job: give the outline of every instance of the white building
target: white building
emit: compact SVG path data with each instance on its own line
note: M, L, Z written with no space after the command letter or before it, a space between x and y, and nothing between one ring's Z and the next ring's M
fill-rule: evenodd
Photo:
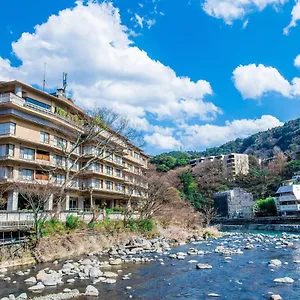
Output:
M278 189L276 193L277 205L278 212L282 215L295 215L300 213L300 173L298 173L290 180L283 182L282 186Z

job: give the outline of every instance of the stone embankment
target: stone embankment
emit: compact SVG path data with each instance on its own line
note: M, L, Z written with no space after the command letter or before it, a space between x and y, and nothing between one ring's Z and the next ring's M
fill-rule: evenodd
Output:
M300 234L300 224L250 224L236 225L232 225L222 224L221 226L220 224L221 230L228 231L249 230L268 231L292 232L299 232Z

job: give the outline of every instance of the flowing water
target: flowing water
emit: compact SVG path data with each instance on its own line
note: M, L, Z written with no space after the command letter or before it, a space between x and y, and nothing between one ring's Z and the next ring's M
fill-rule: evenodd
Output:
M164 266L158 261L147 264L129 264L112 268L112 272L122 268L122 274L132 273L129 280L118 280L116 284L99 283L94 285L100 292L99 299L129 299L132 295L132 299L213 299L207 295L213 292L220 295L219 299L254 299L269 299L271 293L280 294L283 299L295 300L300 299L300 241L297 237L285 239L295 244L286 246L279 236L265 235L258 241L255 234L246 233L227 236L217 240L212 240L189 244L173 249L169 253L186 252L191 247L208 252L204 255L197 255L187 256L184 260L170 259L167 254L158 257L164 259ZM29 276L22 276L12 275L18 270L25 270L31 267L10 269L8 274L11 278L10 283L0 279L0 298L13 294L16 296L25 291L30 296L36 295L28 292L28 286L23 283L25 279L35 274L37 270L33 270ZM52 288L47 288L37 295L41 295L60 292L65 288L75 288L82 292L91 281L76 279L75 284L66 284ZM220 245L236 249L240 248L244 253L231 255L231 260L225 259L225 255L214 252L215 248ZM196 260L200 263L212 264L212 269L202 270L196 269L196 263L188 263L189 260ZM283 283L275 283L273 279L287 276L293 278L295 282L291 284ZM283 264L278 267L269 267L268 262L272 259L279 259ZM59 269L60 265L55 267L51 264L38 265L38 269L49 267L53 269ZM245 251L245 245L250 243L256 247ZM131 286L133 290L127 291L125 286ZM92 297L81 296L81 299L87 299ZM65 281L70 277L63 277Z

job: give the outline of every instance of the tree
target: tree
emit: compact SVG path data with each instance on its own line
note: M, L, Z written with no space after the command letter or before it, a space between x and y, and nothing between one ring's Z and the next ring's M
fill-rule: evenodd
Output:
M76 184L86 170L94 164L99 167L101 162L107 159L111 161L113 153L122 155L125 150L131 148L132 142L141 146L141 133L131 126L127 118L122 117L111 110L105 109L98 109L91 112L75 115L82 125L77 130L71 131L67 131L62 129L54 132L56 144L60 151L60 154L56 156L56 167L46 169L53 178L57 178L57 174L61 174L62 178L55 201L56 207L56 216L58 216L62 208L62 204L68 191ZM86 184L85 189L91 189L91 209L93 209L92 192L92 187Z
M24 201L25 207L31 211L33 215L33 220L35 239L36 243L40 240L45 223L49 215L45 212L45 207L49 206L49 202L53 201L53 191L55 191L55 187L50 180L45 184L42 184L38 182L28 183L14 183L12 187L15 191L17 191Z
M291 179L292 177L295 173L300 171L300 160L294 160L287 163L284 169L284 177L287 179Z
M277 214L277 210L275 202L273 197L269 197L265 199L260 199L256 201L255 208L254 206L255 214L258 216L276 216Z

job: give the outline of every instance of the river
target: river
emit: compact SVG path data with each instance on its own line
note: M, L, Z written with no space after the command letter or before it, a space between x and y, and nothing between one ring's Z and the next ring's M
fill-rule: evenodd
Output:
M282 299L296 300L300 298L300 236L288 234L284 235L245 233L234 233L219 239L197 242L189 244L173 249L168 253L187 252L191 247L204 251L204 255L188 255L183 259L171 259L168 254L158 256L159 260L146 264L125 264L121 267L117 266L111 269L116 271L122 268L122 274L132 273L129 280L118 280L116 284L97 283L93 285L100 291L99 298L103 299L167 299L212 299L209 294L213 293L219 295L219 299L237 299L241 300L260 299L269 299L272 293L281 295ZM0 280L0 298L6 297L10 294L18 295L25 292L31 297L37 295L28 291L28 285L23 283L27 277L15 275L16 271L25 270L33 267L11 268L6 276L12 277L10 281ZM39 295L44 295L61 291L67 287L71 289L76 288L82 293L91 280L77 280L72 284L65 284L53 288L47 287ZM231 248L225 251L235 251L239 249L244 253L240 254L216 253L214 249L218 247L222 249ZM212 265L212 269L196 269L196 262L189 263L190 260L196 260L200 263ZM294 283L275 283L274 278L291 277ZM30 272L35 272L40 269L48 267L58 270L62 265L54 266L50 264L42 264ZM281 261L282 265L274 267L268 265L269 260L277 259ZM81 299L92 299L94 298L81 295ZM127 286L133 287L130 291L126 290Z

